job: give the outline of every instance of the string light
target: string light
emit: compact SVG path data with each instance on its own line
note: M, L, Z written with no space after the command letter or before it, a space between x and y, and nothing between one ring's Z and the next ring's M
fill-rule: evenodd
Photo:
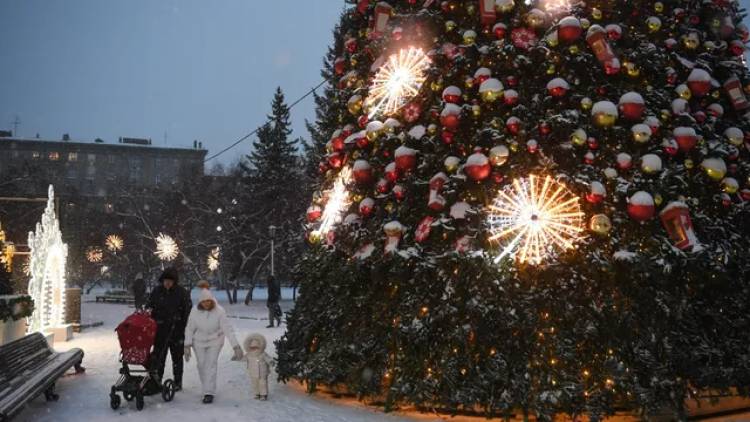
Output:
M542 183L534 174L525 179L517 179L501 190L489 208L487 221L491 235L489 240L502 242L502 251L495 259L496 264L506 256L513 254L521 263L526 262L537 265L557 250L564 250L572 248L584 229L583 216L578 198L562 184L553 180L550 176L545 176Z
M178 256L179 250L178 246L174 239L166 234L160 233L156 239L156 248L155 255L160 259L164 261L172 261Z
M350 181L352 172L350 167L344 167L339 174L332 188L326 193L327 201L321 219L321 223L318 229L313 232L319 235L326 235L337 224L342 220L342 213L351 203L348 192L345 185Z
M406 104L409 100L417 95L426 79L426 71L430 64L430 60L420 48L409 47L391 55L385 64L380 67L375 76L369 90L369 94L365 103L369 111L370 119L378 113L391 114L397 111Z
M107 237L105 241L105 245L110 251L115 252L122 250L124 243L123 239L119 235L112 234Z
M207 265L209 270L211 271L215 271L218 269L219 265L220 247L216 247L211 250L211 251L208 256L207 261Z

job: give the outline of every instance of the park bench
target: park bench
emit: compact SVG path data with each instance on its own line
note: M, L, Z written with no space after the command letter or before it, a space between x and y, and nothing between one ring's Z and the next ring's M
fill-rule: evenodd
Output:
M75 367L76 374L86 371L81 365L84 354L82 350L77 348L61 353L55 352L41 333L34 333L0 346L0 422L6 422L23 409L24 405L43 393L48 401L56 401L59 397L54 390L56 380L62 376L70 367Z
M136 302L134 296L126 295L98 295L94 298L96 302L111 303L125 303L127 304Z

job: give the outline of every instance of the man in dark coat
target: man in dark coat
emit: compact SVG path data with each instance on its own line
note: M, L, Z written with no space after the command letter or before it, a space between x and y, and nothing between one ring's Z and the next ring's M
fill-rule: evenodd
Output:
M281 298L280 286L279 282L275 280L274 276L270 276L267 283L268 292L267 299L267 304L269 320L269 325L265 328L270 328L274 327L274 320L277 320L277 325L280 326L281 322L282 311L279 302Z
M159 283L152 291L146 307L152 311L151 317L157 322L157 331L153 355L155 360L153 363L158 366L158 375L162 380L165 367L167 350L170 354L173 366L173 377L176 389L180 390L182 386L184 343L184 332L192 305L189 292L178 284L179 278L176 268L167 268L159 278Z
M142 273L138 273L133 283L132 287L134 296L135 304L136 309L142 309L146 302L146 285L142 275Z

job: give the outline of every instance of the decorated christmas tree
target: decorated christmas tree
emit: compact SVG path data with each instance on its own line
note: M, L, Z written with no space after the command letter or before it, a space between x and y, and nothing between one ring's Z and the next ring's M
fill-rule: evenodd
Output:
M750 386L750 262L749 258L750 128L750 78L743 57L748 34L737 1L571 0L406 0L376 1L358 0L343 14L323 73L330 81L315 130L328 138L317 191L307 212L309 250L299 265L300 296L278 345L280 379L302 379L312 391L319 385L334 386L384 402L388 410L402 403L498 416L520 414L549 419L556 413L587 414L595 419L623 408L647 415L667 410L685 419L685 401L709 389L747 394Z

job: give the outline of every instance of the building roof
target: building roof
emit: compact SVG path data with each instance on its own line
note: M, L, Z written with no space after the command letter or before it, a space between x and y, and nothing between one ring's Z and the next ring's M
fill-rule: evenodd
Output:
M7 141L8 142L30 143L35 142L53 145L67 146L92 147L97 148L101 146L118 148L116 147L143 149L158 151L169 152L181 151L188 152L200 152L205 154L208 150L201 148L197 148L181 146L158 146L151 144L146 145L142 144L97 142L93 141L73 140L48 139L38 138L14 137L0 137L0 143Z

